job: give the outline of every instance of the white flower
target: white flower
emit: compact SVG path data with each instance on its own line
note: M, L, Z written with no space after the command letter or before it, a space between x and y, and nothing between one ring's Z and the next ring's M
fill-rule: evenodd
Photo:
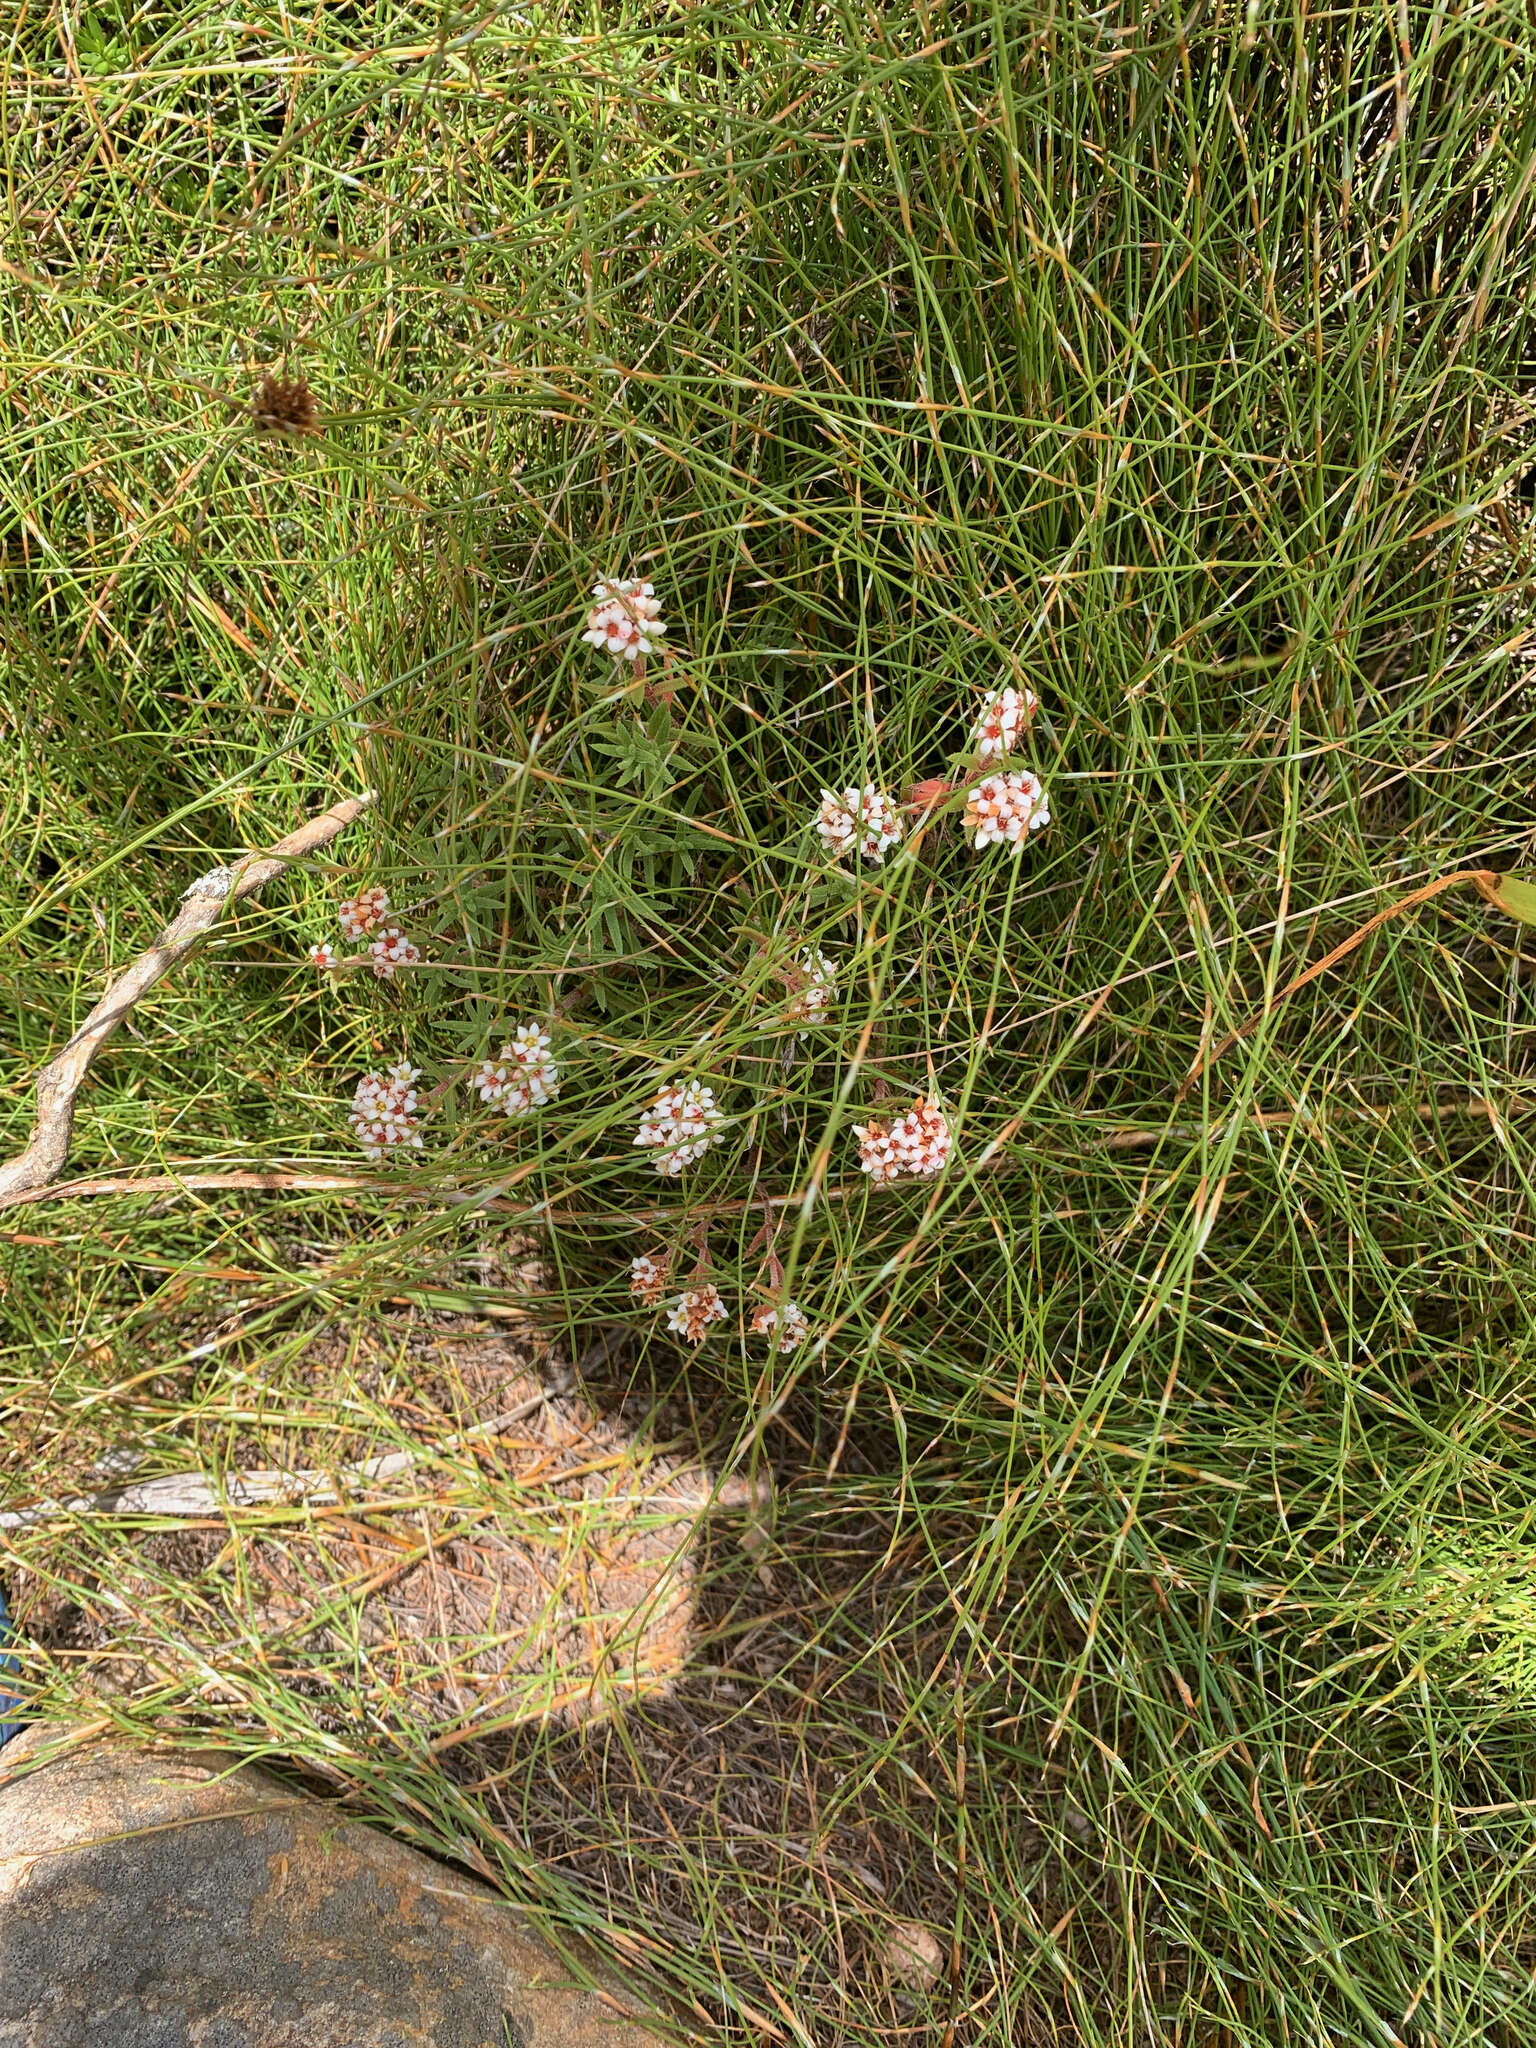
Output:
M505 1115L513 1118L528 1115L535 1109L544 1106L554 1099L558 1083L536 1094L531 1080L526 1076L514 1080L501 1097L500 1105Z
M589 612L583 641L620 659L632 662L655 651L667 631L652 582L629 579L612 581L604 579L593 585L596 602Z
M337 908L338 921L344 936L352 941L367 937L382 926L390 908L390 899L382 887L376 886L360 893L356 898L342 901Z
M915 1177L933 1177L941 1171L948 1158L954 1137L948 1121L937 1099L919 1097L913 1108L892 1126L892 1143L908 1175Z
M670 1276L671 1261L669 1255L665 1251L657 1253L639 1254L630 1263L630 1291L646 1306L653 1307L658 1304Z
M374 939L368 948L375 976L382 979L392 979L397 966L419 964L421 957L419 949L396 927L391 926Z
M899 1179L903 1169L893 1146L888 1126L872 1119L867 1125L854 1125L854 1133L860 1143L860 1170L869 1174L874 1185Z
M992 692L985 701L973 733L972 744L980 763L1005 758L1013 753L1040 703L1037 695L1027 687L1021 690L1011 686L1004 686Z
M701 1343L710 1325L726 1318L727 1310L717 1287L710 1283L686 1290L668 1312L667 1327L695 1346Z
M790 1300L781 1306L766 1305L756 1309L751 1320L751 1329L755 1334L764 1335L776 1334L777 1348L783 1354L793 1353L809 1336L808 1321L798 1306Z
M709 1087L692 1080L685 1087L663 1086L650 1109L645 1112L632 1144L655 1151L654 1165L658 1173L674 1176L703 1155L716 1140L725 1120Z
M487 1058L471 1071L470 1086L477 1089L483 1102L499 1102L512 1080L512 1071L507 1061L496 1062Z
M559 1071L551 1056L551 1036L548 1029L531 1020L519 1026L511 1041L503 1046L498 1060L485 1059L471 1072L470 1085L478 1089L483 1101L497 1103L508 1116L520 1116L555 1101L559 1092Z
M790 999L785 1013L789 1021L806 1022L820 1015L827 1007L836 988L836 966L829 956L815 949L807 949L790 975Z
M919 1097L912 1108L888 1127L872 1120L868 1125L853 1127L860 1142L860 1166L876 1185L906 1178L932 1178L942 1170L952 1147L954 1133L937 1098Z
M877 865L882 864L888 850L902 839L903 827L899 814L887 794L871 782L861 789L850 788L839 794L824 789L815 827L830 858L841 861L856 849L864 861Z
M551 1057L551 1031L535 1022L530 1021L521 1025L503 1051L503 1057L511 1059L520 1071L535 1107L555 1100L559 1085L558 1070Z
M414 1085L421 1071L401 1060L384 1073L369 1073L358 1082L348 1119L365 1154L372 1160L380 1160L386 1150L407 1147L421 1148L421 1139L417 1126L417 1097Z
M1040 829L1051 821L1047 796L1037 777L1029 771L1011 771L988 776L968 794L963 826L976 852L993 844L1008 845L1016 854L1029 833Z
M857 830L855 816L832 791L823 790L816 821L817 833L828 856L840 861L852 852L856 842Z
M307 958L317 970L327 971L334 969L338 963L338 957L333 947L327 942L319 942L308 949Z

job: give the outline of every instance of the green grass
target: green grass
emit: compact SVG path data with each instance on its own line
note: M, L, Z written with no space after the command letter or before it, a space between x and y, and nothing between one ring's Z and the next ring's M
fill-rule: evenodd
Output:
M550 1224L554 1328L634 1322L637 1375L779 1474L771 1582L722 1564L696 1682L603 1732L534 1732L445 1766L379 1729L320 1746L279 1689L233 1714L163 1693L113 1711L322 1766L372 1811L636 1960L708 2040L1207 2043L1522 2043L1536 2029L1534 1811L1531 1001L1522 930L1457 891L1392 924L1191 1080L1205 1053L1399 889L1466 864L1530 865L1532 530L1518 485L1531 433L1532 27L1520 6L1157 9L709 7L41 10L5 17L0 482L5 672L5 1073L11 1147L25 1140L30 1078L199 871L365 785L376 811L153 994L88 1084L72 1172L356 1167L343 1119L358 1074L403 1054L443 1081L521 1016L559 1016L560 1104L513 1126L451 1088L418 1159L351 1196L133 1195L46 1202L7 1216L6 1486L66 1488L109 1444L136 1442L168 1470L341 1390L303 1380L302 1332L436 1289L475 1306L462 1252ZM953 771L981 691L1018 676L1043 696L1030 744L1054 817L1018 862L969 854L953 824L845 884L820 861L809 824L822 788ZM700 1224L734 1311L761 1277L763 1196L783 1200L778 1248L826 1355L783 1360L732 1334L680 1359L633 1313L627 1260ZM578 635L592 579L639 569L657 582L680 654L672 705L634 709ZM933 1076L960 1119L956 1160L934 1186L869 1190L851 1137L884 1083L903 1104ZM429 958L412 976L321 987L303 959L342 887L384 881ZM727 1138L681 1185L656 1178L629 1146L639 1107L669 1077L710 1080L733 1116ZM304 444L253 436L237 412L273 362L311 379L324 433ZM918 1917L954 1938L947 1980L904 2004L874 1960L891 1921ZM803 1044L782 1021L777 968L810 943L839 960L839 1003ZM243 1378L193 1349L236 1313ZM123 1538L80 1529L105 1570Z

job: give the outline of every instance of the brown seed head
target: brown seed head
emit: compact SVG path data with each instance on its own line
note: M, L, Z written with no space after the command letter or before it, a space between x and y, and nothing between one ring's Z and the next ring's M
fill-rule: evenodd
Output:
M317 430L315 401L307 381L302 376L284 380L269 370L264 376L252 402L252 418L259 429L297 434L311 433Z

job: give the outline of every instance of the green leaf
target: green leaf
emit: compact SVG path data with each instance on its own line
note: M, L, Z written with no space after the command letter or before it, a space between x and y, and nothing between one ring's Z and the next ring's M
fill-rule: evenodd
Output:
M1500 877L1494 896L1496 903L1513 917L1524 923L1536 925L1536 882L1517 879L1509 874Z

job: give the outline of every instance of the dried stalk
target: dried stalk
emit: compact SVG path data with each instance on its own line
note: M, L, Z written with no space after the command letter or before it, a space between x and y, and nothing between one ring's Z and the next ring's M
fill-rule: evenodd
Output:
M224 914L226 907L254 893L291 863L325 847L375 799L373 791L337 803L277 843L266 855L251 854L231 866L216 869L196 880L186 892L181 907L150 948L138 957L113 983L60 1053L42 1070L37 1083L37 1119L26 1150L0 1167L0 1209L22 1199L55 1179L66 1163L71 1142L76 1098L98 1052L146 992L172 970Z
M226 1171L196 1171L183 1174L134 1172L51 1183L9 1196L0 1202L0 1208L42 1200L61 1200L108 1195L143 1194L167 1196L230 1191L322 1193L373 1190L406 1196L420 1193L373 1174L301 1171L285 1169L235 1169Z

